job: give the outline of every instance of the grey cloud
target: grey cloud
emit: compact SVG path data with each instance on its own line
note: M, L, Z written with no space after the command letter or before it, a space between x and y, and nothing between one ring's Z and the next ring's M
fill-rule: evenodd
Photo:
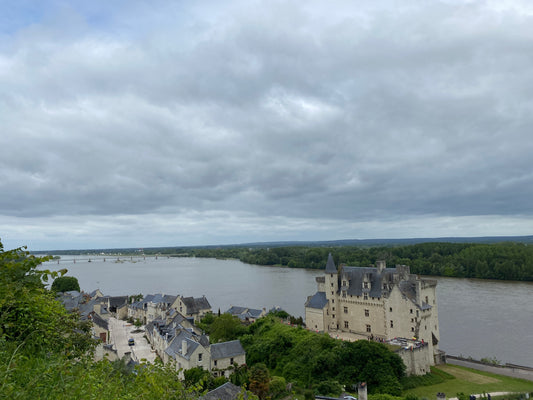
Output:
M78 26L59 24L53 17L9 35L13 45L0 47L0 130L0 215L22 217L71 216L105 216L167 213L246 212L259 218L278 217L315 220L364 221L431 216L465 217L481 215L531 216L532 174L529 159L533 151L529 130L533 121L532 86L531 17L514 9L496 10L493 2L464 4L415 2L399 9L385 1L359 8L342 1L334 11L318 3L295 4L232 3L227 10L219 6L169 6L165 15L136 3L118 20L110 7L108 17L98 27L90 17L98 14L97 10L73 9Z

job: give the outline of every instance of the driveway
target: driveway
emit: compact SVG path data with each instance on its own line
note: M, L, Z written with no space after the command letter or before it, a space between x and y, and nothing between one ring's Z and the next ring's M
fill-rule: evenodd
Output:
M138 329L131 323L111 317L108 321L111 341L117 351L118 357L121 358L129 351L133 360L139 362L145 361L148 362L154 362L157 356L154 350L152 351L151 346L144 337L144 331L132 333ZM128 346L128 339L133 338L135 342L134 346Z

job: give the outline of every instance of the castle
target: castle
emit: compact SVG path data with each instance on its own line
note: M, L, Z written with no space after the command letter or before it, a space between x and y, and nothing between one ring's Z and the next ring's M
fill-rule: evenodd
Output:
M355 339L367 339L385 341L397 338L415 338L429 348L427 364L432 365L440 363L441 353L438 348L439 338L439 330L436 291L437 281L410 274L409 266L398 265L394 268L387 268L385 261L377 261L375 267L357 267L341 265L338 270L331 254L329 254L324 274L316 278L318 289L314 296L309 296L305 304L306 325L310 329L331 334L346 334Z

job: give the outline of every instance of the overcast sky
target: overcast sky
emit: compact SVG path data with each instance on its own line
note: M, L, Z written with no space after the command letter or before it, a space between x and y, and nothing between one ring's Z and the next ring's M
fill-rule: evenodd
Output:
M6 248L27 245L30 250L227 244L260 241L510 235L533 235L533 1L520 1L252 1L0 1L0 237Z

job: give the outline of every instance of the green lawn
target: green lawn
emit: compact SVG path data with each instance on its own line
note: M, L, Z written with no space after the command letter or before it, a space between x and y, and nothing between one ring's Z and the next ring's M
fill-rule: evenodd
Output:
M443 382L435 385L419 387L407 391L403 394L413 394L419 397L424 397L430 400L435 399L438 392L444 392L447 398L456 397L457 393L473 394L493 392L533 392L533 381L513 378L475 370L459 366L447 364L435 368L448 374L454 377L450 379L447 379Z

